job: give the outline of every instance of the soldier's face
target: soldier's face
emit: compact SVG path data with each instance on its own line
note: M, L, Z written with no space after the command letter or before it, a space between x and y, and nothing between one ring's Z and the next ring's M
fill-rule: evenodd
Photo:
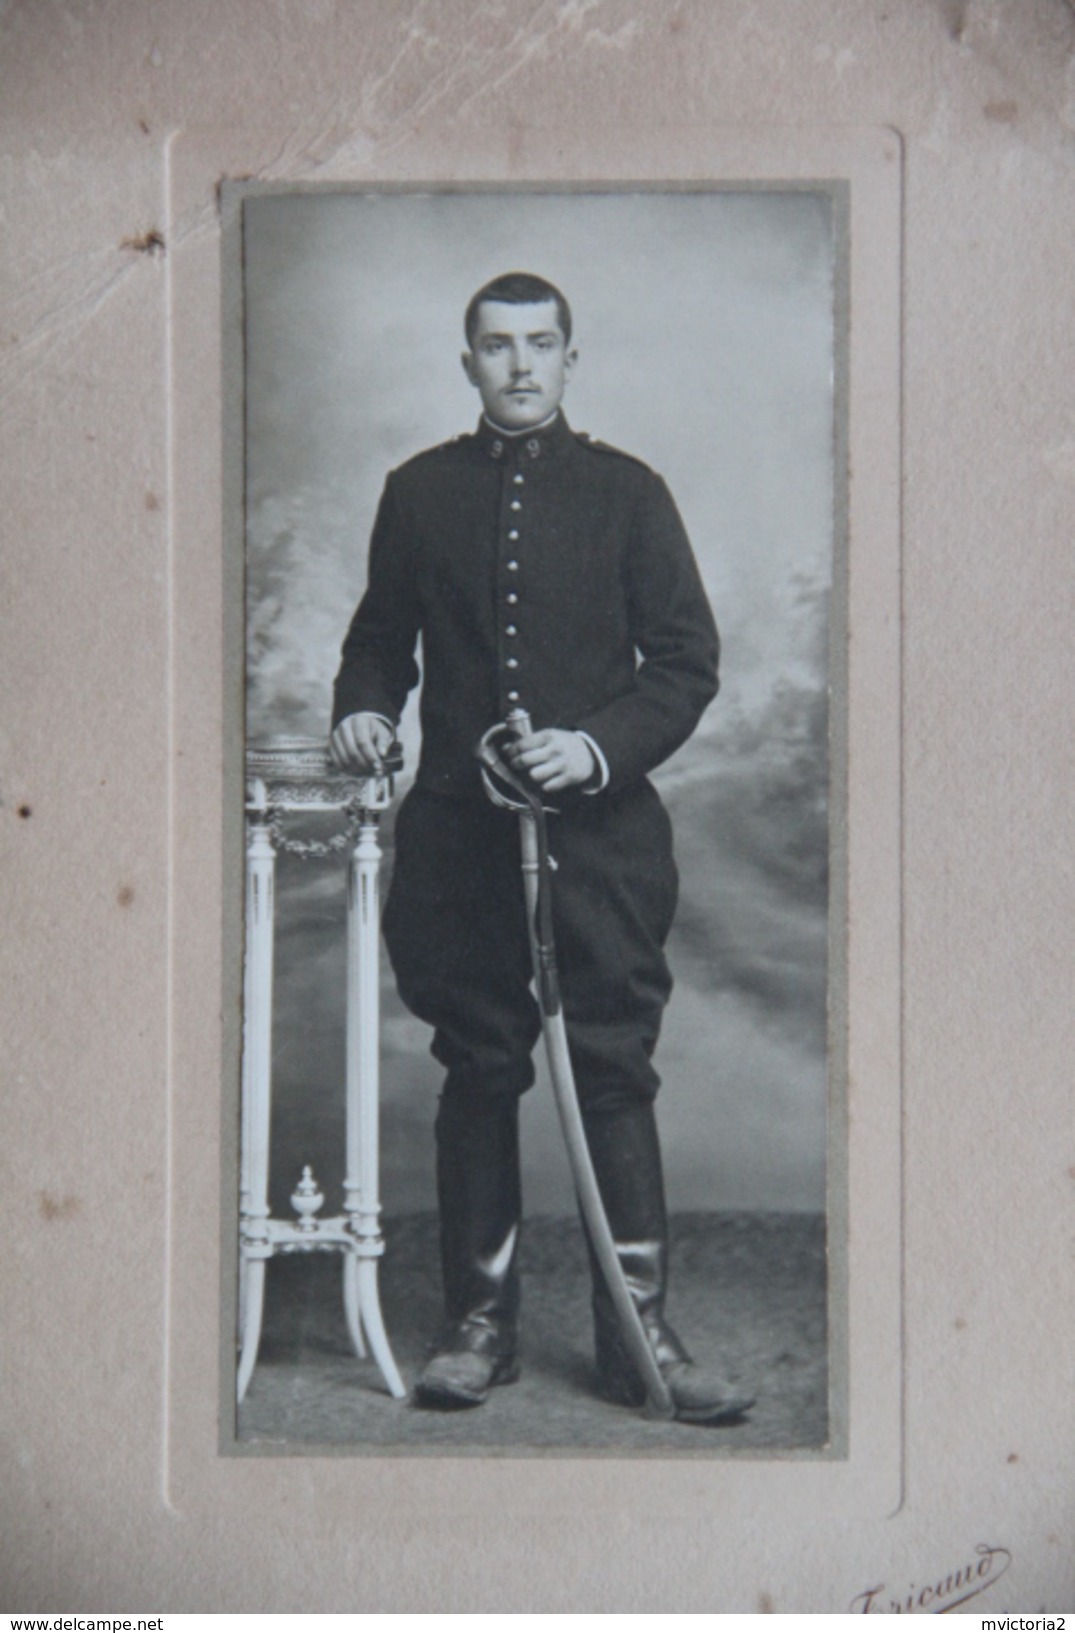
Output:
M473 350L463 354L462 362L468 378L480 393L484 411L490 420L508 431L529 429L550 418L557 411L575 363L576 352L568 350L558 319L555 301L523 305L489 301L480 304Z

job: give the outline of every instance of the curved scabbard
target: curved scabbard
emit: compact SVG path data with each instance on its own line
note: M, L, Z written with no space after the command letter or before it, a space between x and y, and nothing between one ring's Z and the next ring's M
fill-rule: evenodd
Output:
M545 812L539 796L506 765L494 746L497 736L508 730L521 734L522 720L509 716L508 726L498 726L484 736L476 751L482 764L486 791L496 804L518 811L525 897L532 958L540 1000L543 1036L559 1117L579 1203L604 1278L618 1316L626 1345L646 1388L646 1416L671 1420L676 1412L667 1383L661 1373L627 1283L604 1210L581 1116L559 993L551 917L551 868L545 833ZM490 773L522 797L512 800L499 792L486 773Z

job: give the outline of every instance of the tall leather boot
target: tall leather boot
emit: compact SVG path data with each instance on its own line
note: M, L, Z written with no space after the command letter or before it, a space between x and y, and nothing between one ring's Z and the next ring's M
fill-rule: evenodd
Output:
M521 1209L518 1139L518 1101L513 1095L456 1095L442 1096L435 1125L443 1285L447 1322L415 1387L416 1405L448 1409L481 1405L493 1385L514 1382L518 1375L516 1352L519 1294L517 1246Z
M620 1264L652 1350L671 1394L677 1420L690 1423L718 1423L738 1418L754 1404L753 1394L728 1382L717 1370L695 1364L664 1315L668 1254L668 1231L659 1140L652 1106L647 1104L618 1110L586 1113L584 1123L591 1157ZM626 1345L616 1311L587 1232L592 1280L598 1393L616 1404L639 1407L646 1400L645 1388Z

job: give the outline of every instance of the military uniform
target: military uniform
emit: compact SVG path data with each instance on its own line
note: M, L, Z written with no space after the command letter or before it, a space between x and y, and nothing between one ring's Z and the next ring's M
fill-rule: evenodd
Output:
M596 740L608 764L610 789L627 787L665 759L689 736L716 690L718 646L713 620L683 526L664 482L641 462L571 431L561 414L550 426L530 434L505 437L483 420L476 432L419 455L389 476L372 535L368 587L345 642L335 697L334 722L362 709L397 718L419 674L413 656L419 632L423 641L422 750L417 787L455 797L483 797L473 750L480 735L517 705L527 710L536 729L553 726L585 731Z
M433 1053L448 1069L437 1121L438 1175L448 1329L440 1348L493 1357L493 1383L514 1376L519 1207L517 1099L533 1080L531 1056L541 1025L532 993L516 819L486 800L474 751L481 734L517 707L528 712L535 732L551 726L582 732L596 751L592 783L551 797L550 844L555 859L554 912L565 1017L584 1120L614 1238L650 1251L646 1266L628 1266L659 1321L666 1228L652 1102L659 1081L651 1061L671 983L662 948L675 911L676 879L668 818L646 774L687 739L717 688L718 636L685 531L665 483L643 463L572 431L561 413L547 426L510 437L483 420L475 432L418 455L388 477L371 540L368 587L347 634L335 691L334 723L363 710L397 721L419 674L414 651L422 637L421 755L414 786L397 815L395 868L384 917L386 941L404 1002L434 1027ZM633 1396L601 1289L595 1281L599 1358L606 1393Z

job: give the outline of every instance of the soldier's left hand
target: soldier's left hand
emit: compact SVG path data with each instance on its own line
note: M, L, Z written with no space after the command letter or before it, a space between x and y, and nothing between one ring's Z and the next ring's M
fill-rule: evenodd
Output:
M555 792L584 784L592 778L596 769L593 753L586 741L575 732L556 728L549 728L523 737L505 751L514 769L526 772L534 783L544 791Z

